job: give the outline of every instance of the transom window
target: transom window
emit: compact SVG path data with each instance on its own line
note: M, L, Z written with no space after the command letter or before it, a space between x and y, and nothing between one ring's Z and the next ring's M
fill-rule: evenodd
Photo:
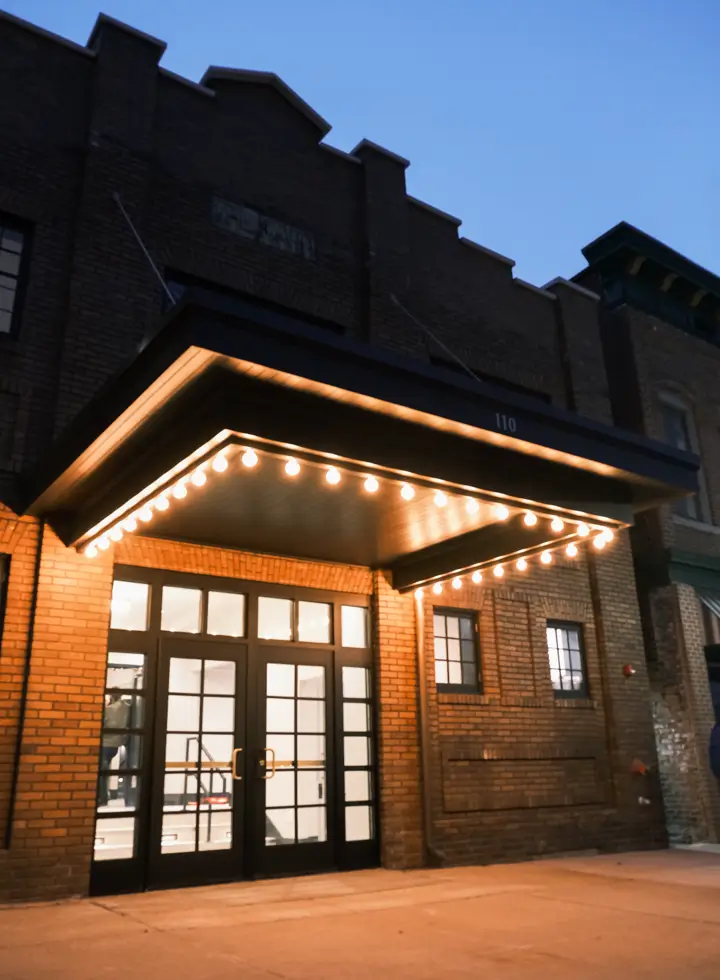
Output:
M476 636L477 632L477 620L474 613L451 610L435 609L433 619L435 678L438 688L447 691L464 691L477 692L479 688L479 677Z
M19 315L20 297L25 269L25 262L27 255L27 233L20 226L0 214L0 334L10 334L17 330Z
M588 690L586 670L582 639L582 627L578 624L568 623L548 622L546 629L551 680L555 698L588 697Z

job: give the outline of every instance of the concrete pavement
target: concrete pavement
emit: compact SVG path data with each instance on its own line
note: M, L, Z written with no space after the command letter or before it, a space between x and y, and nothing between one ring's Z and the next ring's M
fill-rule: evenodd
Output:
M243 980L344 980L348 978L466 978L572 980L651 978L655 980L716 980L720 975L720 855L689 850L554 860L503 866L398 872L376 871L221 886L0 909L0 979L5 980L115 980L236 978Z

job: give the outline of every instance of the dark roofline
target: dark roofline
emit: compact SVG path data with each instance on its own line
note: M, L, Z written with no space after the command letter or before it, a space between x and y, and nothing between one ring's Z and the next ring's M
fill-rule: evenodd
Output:
M597 265L623 249L628 249L646 257L710 293L720 299L720 277L694 262L659 240L623 220L584 247L581 252L590 266Z

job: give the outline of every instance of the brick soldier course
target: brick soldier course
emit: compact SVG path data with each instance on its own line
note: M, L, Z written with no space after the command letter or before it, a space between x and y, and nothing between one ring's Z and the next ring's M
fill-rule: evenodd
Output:
M0 225L23 231L25 245L11 328L0 333L0 568L8 569L0 662L0 900L51 898L86 893L90 888L112 581L122 567L179 573L359 597L370 601L376 723L378 861L388 868L495 861L588 848L611 850L659 847L667 841L653 729L677 733L683 751L695 752L693 788L709 835L715 802L697 748L710 716L697 602L681 583L664 586L678 595L686 652L672 662L678 619L668 618L666 665L677 672L665 688L647 671L630 536L620 530L609 548L515 574L451 589L447 566L443 596L396 587L392 568L351 560L297 556L272 546L240 547L236 541L180 540L185 534L131 535L89 560L79 546L94 520L73 533L70 497L60 509L38 505L66 479L53 466L73 440L65 435L103 419L103 387L130 364L145 363L173 331L190 330L182 312L154 338L170 302L132 234L125 210L176 298L198 286L228 304L253 304L258 318L293 317L299 328L325 331L328 344L370 344L389 372L424 370L427 383L466 392L448 348L499 398L514 398L525 413L561 410L558 427L583 422L609 442L622 439L609 424L628 425L614 403L603 308L594 282L556 280L541 289L512 276L513 261L458 235L460 221L406 194L406 159L365 139L349 154L325 144L329 125L274 75L210 67L199 84L159 68L164 44L101 14L85 48L0 13L0 76L15 96L0 108L4 147L0 162ZM435 684L433 606L474 615L481 691L448 692ZM588 696L558 699L550 682L546 623L568 623L581 630ZM87 493L89 509L125 477L118 470ZM177 424L156 451L168 452L184 432ZM531 469L525 498L536 500ZM651 597L661 617L665 592ZM639 517L640 530L658 519ZM643 434L664 437L650 425Z

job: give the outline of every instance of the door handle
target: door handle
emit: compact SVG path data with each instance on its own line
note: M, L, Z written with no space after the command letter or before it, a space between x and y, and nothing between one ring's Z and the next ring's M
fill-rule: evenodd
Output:
M237 763L238 755L242 752L242 748L235 748L232 753L231 762L231 772L233 780L241 780L242 776L238 774L237 767Z
M270 759L271 768L270 772L265 774L262 778L266 780L272 779L275 775L276 765L276 757L274 748L265 747L265 752L271 754L271 761ZM267 763L265 759L260 761L260 766L266 767Z

